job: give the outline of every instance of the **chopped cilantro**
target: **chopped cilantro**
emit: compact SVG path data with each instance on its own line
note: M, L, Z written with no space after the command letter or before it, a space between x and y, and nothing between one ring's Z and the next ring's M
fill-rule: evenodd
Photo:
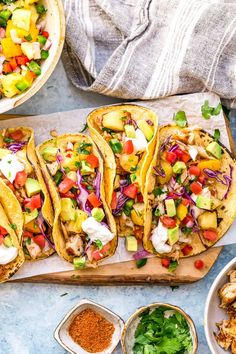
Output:
M133 172L137 171L138 167L139 166L134 166L136 167L132 167L131 166L130 171Z
M102 131L104 131L110 133L114 132L110 129L105 127L104 128L103 126Z
M222 107L221 103L218 104L217 107L213 107L209 106L209 102L207 99L201 107L201 111L202 115L205 119L209 119L212 117L210 116L215 116L220 114Z
M69 173L70 172L70 168L69 167L65 167L64 169L65 173Z
M147 262L147 258L144 258L137 260L136 263L137 268L140 268L144 266L144 264L145 266Z
M157 207L154 213L155 216L159 217L161 214L159 209Z
M81 161L76 161L75 163L75 167L80 168L81 166Z
M178 265L178 262L176 261L171 261L169 266L168 269L169 272L174 272L176 269Z
M185 235L189 235L192 231L192 228L190 228L186 226L185 225L182 229L182 231Z
M24 37L26 41L31 41L32 39L32 37L30 33L29 35L25 36Z
M10 224L10 227L14 230L18 229L17 228L17 225L13 223L14 224Z
M215 129L214 132L214 140L217 141L220 139L220 130L219 129Z
M5 141L3 142L10 143L14 141L14 139L5 137L3 140Z
M187 126L187 120L186 115L184 111L178 111L175 115L174 113L173 120L175 121L176 125L183 128L183 127Z
M77 152L80 154L90 155L89 154L91 153L85 148L90 147L93 145L90 143L84 143L84 142L80 144L79 148L77 148Z
M158 196L165 193L160 187L156 187L153 189L153 193L156 198Z
M100 251L103 247L103 245L101 241L101 240L98 239L94 241L94 242Z

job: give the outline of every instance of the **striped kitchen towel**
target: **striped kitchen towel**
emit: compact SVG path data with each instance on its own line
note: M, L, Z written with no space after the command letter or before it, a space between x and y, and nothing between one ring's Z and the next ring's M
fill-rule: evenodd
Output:
M67 24L67 33L63 59L64 65L68 75L74 85L84 90L126 99L151 99L183 93L212 91L220 95L228 107L236 108L236 0L68 0L64 1Z

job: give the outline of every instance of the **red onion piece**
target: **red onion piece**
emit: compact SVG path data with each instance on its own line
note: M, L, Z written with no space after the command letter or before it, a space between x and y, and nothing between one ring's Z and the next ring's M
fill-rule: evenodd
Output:
M45 233L43 227L43 225L45 221L43 217L42 212L40 211L38 216L37 219L37 223L41 232L46 240L47 240L50 246L54 249L55 249L55 245Z
M147 258L145 257L150 256L150 253L143 249L141 250L140 250L134 254L133 255L134 260L136 260L136 261L141 259L143 258Z
M80 193L77 198L77 202L81 205L82 209L90 215L91 215L91 209L87 204L87 199L89 194L86 189L82 186L82 176L79 169L77 171L77 180L78 186L80 190Z
M6 145L7 149L8 149L14 153L19 152L17 151L23 150L21 149L25 146L26 142L14 142L16 143L11 143Z

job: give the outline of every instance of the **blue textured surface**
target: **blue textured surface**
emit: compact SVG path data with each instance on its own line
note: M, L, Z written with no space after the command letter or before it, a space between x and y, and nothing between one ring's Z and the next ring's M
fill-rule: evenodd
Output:
M59 285L29 284L0 284L0 354L59 354L66 353L53 338L53 332L58 323L68 311L82 298L88 298L104 305L120 315L124 320L139 307L154 302L160 301L172 303L182 307L193 319L196 325L199 338L199 354L210 354L205 338L203 324L204 305L208 291L214 279L219 272L236 254L236 245L225 247L214 267L203 280L193 284L181 286L173 291L169 286L117 286L94 287ZM39 91L37 95L22 106L16 109L11 113L26 114L39 114L85 107L90 107L117 102L114 99L88 93L84 93L71 86L66 77L61 62L44 88ZM232 130L236 139L236 118L232 118ZM114 354L122 353L119 346Z

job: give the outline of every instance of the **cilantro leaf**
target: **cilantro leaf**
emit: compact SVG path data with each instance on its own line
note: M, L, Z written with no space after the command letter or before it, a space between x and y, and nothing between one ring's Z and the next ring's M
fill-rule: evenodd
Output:
M176 269L178 265L178 262L176 261L171 261L169 266L168 269L169 272L174 272Z
M184 111L178 111L175 115L174 113L173 120L175 121L176 125L183 128L183 127L187 126L187 119L186 115Z
M103 245L101 241L101 240L98 239L94 241L94 242L100 251L103 247Z
M205 100L203 105L201 107L201 112L203 117L208 120L209 118L210 120L211 116L215 116L220 114L222 107L221 103L218 104L217 107L213 107L209 106L209 101L207 100Z
M214 140L217 141L220 139L220 130L219 129L215 129L214 132Z
M145 266L147 262L147 258L144 258L137 260L136 263L137 268L140 268L144 266L144 264Z
M156 197L167 192L163 191L160 187L155 187L153 190L153 193L155 197Z

